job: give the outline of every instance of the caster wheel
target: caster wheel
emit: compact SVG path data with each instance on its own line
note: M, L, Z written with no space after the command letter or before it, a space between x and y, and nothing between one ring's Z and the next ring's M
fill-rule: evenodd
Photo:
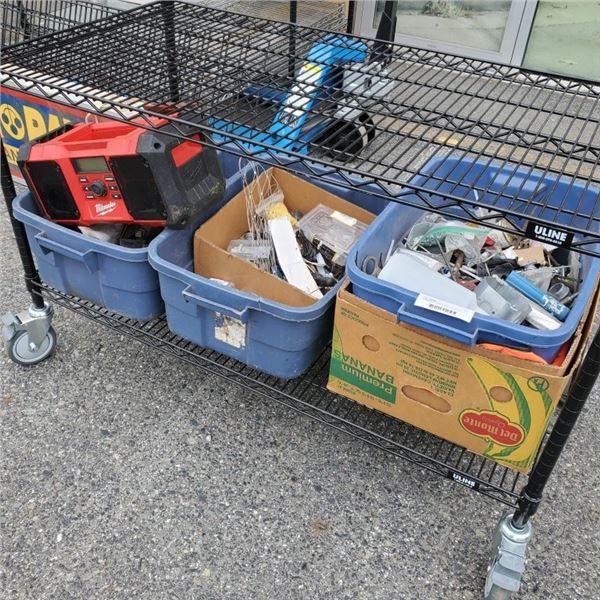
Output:
M34 365L42 361L52 354L55 349L57 341L57 334L51 326L43 340L35 349L30 348L28 335L26 331L20 331L10 339L7 344L7 351L10 359L16 363L25 366L29 366Z
M512 596L512 592L500 587L496 585L492 585L488 593L485 595L484 600L510 600Z

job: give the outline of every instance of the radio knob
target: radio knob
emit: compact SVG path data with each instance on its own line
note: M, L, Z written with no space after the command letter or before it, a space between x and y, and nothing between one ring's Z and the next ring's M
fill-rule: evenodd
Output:
M91 190L95 196L99 197L103 197L107 194L107 190L106 185L101 181L97 180L92 182L90 186Z

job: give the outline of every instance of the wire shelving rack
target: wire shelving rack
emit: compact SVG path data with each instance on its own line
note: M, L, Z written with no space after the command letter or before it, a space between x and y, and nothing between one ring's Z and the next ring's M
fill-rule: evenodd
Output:
M570 248L600 258L600 86L595 82L567 79L488 62L348 36L344 38L349 51L359 44L368 58L347 67L348 80L373 77L373 62L385 66L375 74L386 79L386 94L372 95L370 85L343 90L334 82L315 91L325 99L317 104L303 103L314 90L298 88L299 106L308 129L358 106L365 107L369 144L353 150L335 132L298 144L295 130L273 130L274 107L264 102L265 91L274 96L287 94L310 48L330 40L331 32L184 2L156 2L57 32L53 32L3 48L0 85L97 115L154 129L153 117L159 116L173 124L173 135L187 139L183 126L193 125L203 132L203 143L245 158L275 165L321 182L359 189L374 196L471 221L490 223L503 215L502 230L521 235L532 222L567 234ZM306 376L290 381L277 380L213 351L199 348L169 332L164 317L145 323L132 321L84 300L63 294L40 282L22 230L12 221L34 307L43 308L43 298L290 408L510 506L513 511L496 530L486 598L505 598L517 588L524 566L524 555L531 532L530 519L536 512L553 469L600 372L600 335L595 335L528 478L448 442L335 395L326 389L329 353L326 349ZM519 170L568 182L561 194L540 185L532 191L477 179L469 185L469 195L459 194L465 173L447 174L442 168L448 159L473 159L514 171ZM9 209L14 190L3 151L2 185ZM566 198L575 184L586 192L574 203ZM418 186L411 177L428 174L434 186ZM433 173L428 165L433 157L439 159ZM440 189L441 181L450 181L453 187Z

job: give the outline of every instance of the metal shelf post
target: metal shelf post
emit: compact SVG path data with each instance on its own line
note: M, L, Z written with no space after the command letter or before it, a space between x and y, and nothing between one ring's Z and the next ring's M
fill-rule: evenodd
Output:
M33 306L38 309L42 309L44 306L43 298L39 292L40 280L27 239L24 225L14 218L12 208L12 202L16 196L16 192L5 150L3 141L1 144L1 186L7 211L10 221L23 269L26 288L31 296Z
M566 401L548 438L518 502L518 508L512 519L512 523L517 529L522 529L536 512L542 499L543 492L546 485L593 388L600 372L600 328L595 334L584 358L572 382Z

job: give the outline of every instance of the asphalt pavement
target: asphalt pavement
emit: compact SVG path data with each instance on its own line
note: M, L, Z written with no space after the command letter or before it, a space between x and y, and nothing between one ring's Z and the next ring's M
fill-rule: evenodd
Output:
M288 600L468 600L481 598L492 532L503 510L497 503L336 432L269 401L253 397L174 358L169 357L57 307L54 324L60 342L54 357L32 369L17 366L0 352L0 599ZM600 409L597 387L558 466L534 523L535 531L520 596L524 600L599 599L598 576L600 569ZM0 313L27 307L20 266L5 209L0 211Z

